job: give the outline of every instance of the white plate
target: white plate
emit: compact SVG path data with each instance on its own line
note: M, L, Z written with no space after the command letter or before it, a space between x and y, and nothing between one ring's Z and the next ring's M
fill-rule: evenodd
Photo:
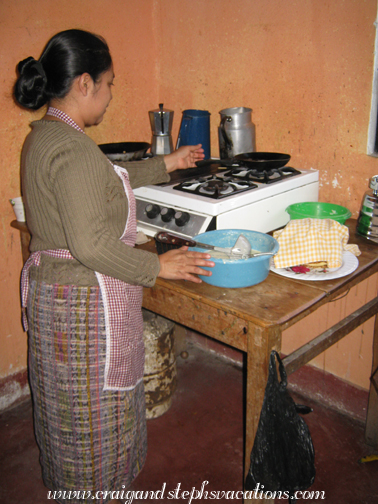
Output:
M270 269L274 272L282 276L290 278L294 278L299 280L318 281L326 280L330 280L342 277L350 274L356 270L358 266L359 262L356 256L349 251L345 251L343 254L343 262L341 267L329 269L327 272L318 272L298 273L293 272L289 269L283 268L276 268L272 265Z

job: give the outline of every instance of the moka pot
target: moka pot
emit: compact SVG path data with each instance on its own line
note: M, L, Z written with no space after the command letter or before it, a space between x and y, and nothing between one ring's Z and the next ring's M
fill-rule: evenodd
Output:
M151 148L152 155L165 155L173 152L173 144L171 134L174 113L172 110L164 109L163 104L159 104L159 109L149 111L149 115L152 133Z

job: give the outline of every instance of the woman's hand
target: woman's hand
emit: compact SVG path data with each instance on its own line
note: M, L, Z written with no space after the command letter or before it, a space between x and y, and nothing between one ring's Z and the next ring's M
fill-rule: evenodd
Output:
M201 266L213 267L215 263L208 260L211 258L210 254L191 251L188 251L188 247L186 246L178 249L171 250L163 254L159 255L160 267L159 277L172 280L188 280L197 283L201 283L202 281L197 275L211 276L212 272L202 269Z
M164 156L164 159L168 173L174 171L178 169L185 169L196 166L195 162L204 159L204 151L200 144L193 146L183 146L178 149L172 153L168 155Z

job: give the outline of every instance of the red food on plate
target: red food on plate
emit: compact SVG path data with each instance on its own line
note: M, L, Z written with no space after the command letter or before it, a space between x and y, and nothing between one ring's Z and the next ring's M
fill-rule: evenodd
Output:
M305 274L312 270L308 266L304 265L297 265L299 266L294 266L290 268L294 273L303 274Z

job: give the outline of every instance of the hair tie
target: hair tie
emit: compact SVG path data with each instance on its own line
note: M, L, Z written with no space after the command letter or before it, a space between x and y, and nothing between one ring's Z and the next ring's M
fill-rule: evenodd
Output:
M46 78L46 75L42 65L40 61L35 61L31 66L31 67L36 69L39 74L44 78Z

